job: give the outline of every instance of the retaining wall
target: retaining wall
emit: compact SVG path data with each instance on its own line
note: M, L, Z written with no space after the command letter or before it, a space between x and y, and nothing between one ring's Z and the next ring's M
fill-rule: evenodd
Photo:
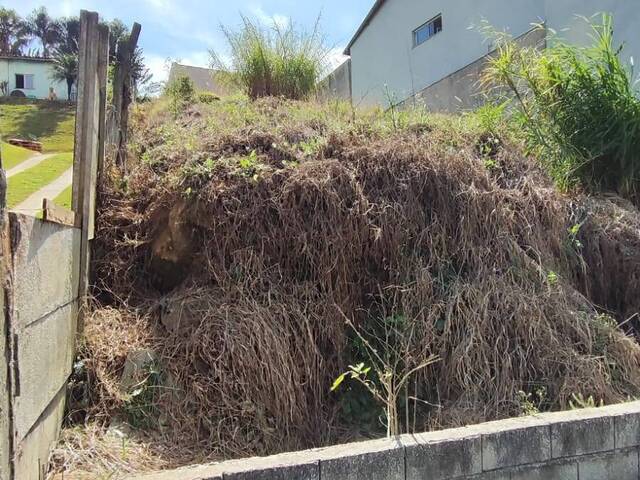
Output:
M351 71L351 59L349 58L339 66L318 84L317 95L318 99L322 101L331 100L340 100L351 101L352 94Z
M603 408L552 413L488 423L456 429L338 446L302 452L199 466L130 478L138 480L456 480L468 479L487 480L639 480L640 424L640 401Z

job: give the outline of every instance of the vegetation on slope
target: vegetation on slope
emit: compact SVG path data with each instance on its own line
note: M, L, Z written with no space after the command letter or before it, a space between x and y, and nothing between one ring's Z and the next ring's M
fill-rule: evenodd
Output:
M56 179L71 167L73 162L73 155L70 153L60 153L46 159L40 163L11 177L8 179L7 204L9 208L14 208L29 197L29 196Z
M2 167L4 170L8 170L18 165L29 158L36 153L32 151L21 147L15 146L1 141L0 146L2 150Z

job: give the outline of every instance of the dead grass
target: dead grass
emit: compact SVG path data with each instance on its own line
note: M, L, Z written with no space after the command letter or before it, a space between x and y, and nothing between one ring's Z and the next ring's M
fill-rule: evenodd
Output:
M608 275L623 285L637 270L593 269L581 253L606 240L602 232L627 246L626 258L640 259L639 251L594 213L599 200L562 196L508 134L490 140L475 118L437 117L406 111L393 118L377 110L356 115L342 105L319 106L266 99L253 104L237 99L210 106L195 106L174 124L157 104L153 116L138 112L131 176L124 180L115 175L103 185L94 269L98 305L88 322L85 338L90 402L83 409L83 418L103 424L130 409L131 395L117 386L128 352L150 349L156 353L165 379L150 395L148 412L154 426L145 430L165 462L178 463L294 450L379 434L382 425L362 423L363 397L354 387L345 394L329 392L332 381L349 363L364 359L340 312L362 327L397 314L412 318L420 327L411 348L414 359L436 355L441 359L411 382L410 393L425 402L409 402L416 430L454 426L521 414L517 392L546 388L543 410L568 408L572 393L613 404L640 393L640 346L602 312L607 311L622 323L624 313L607 303L619 290L595 300L594 287ZM380 412L369 406L373 419ZM577 221L585 225L574 234ZM169 447L181 444L180 453Z

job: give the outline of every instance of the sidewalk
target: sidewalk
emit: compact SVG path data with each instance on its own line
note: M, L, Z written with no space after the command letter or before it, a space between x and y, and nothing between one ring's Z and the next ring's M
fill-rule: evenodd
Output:
M30 168L37 165L48 158L56 154L37 154L22 162L16 166L6 171L7 179Z
M10 211L35 216L42 208L43 199L46 198L53 200L67 188L72 184L73 168L70 168L59 177L41 189L34 193Z

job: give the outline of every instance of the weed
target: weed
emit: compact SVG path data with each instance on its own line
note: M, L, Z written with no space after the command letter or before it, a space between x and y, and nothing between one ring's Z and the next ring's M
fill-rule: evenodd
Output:
M584 409L589 408L604 407L604 402L602 399L597 403L593 396L590 396L586 398L580 393L576 394L571 394L572 400L569 401L569 405L572 410Z
M517 402L521 412L521 416L527 416L539 414L543 406L547 400L547 392L546 387L542 386L535 389L533 393L528 393L521 390L517 392Z
M520 48L512 40L502 40L498 47L499 55L490 61L484 77L484 84L497 84L508 88L518 107L529 145L539 156L556 182L564 189L579 185L595 190L611 190L633 199L637 196L640 171L640 103L633 85L632 70L619 59L622 48L614 45L612 16L604 15L601 24L592 24L594 45L588 48L567 45L559 42L542 52L534 47Z
M180 76L167 85L164 93L170 98L170 111L176 116L195 101L195 88L193 83L189 77L185 76Z

